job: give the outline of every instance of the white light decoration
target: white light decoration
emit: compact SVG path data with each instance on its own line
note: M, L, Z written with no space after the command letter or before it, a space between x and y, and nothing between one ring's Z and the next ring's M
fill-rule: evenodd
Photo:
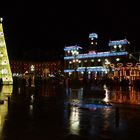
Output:
M66 73L69 72L71 73L74 72L74 69L67 69L63 71Z
M6 65L7 63L6 59L5 61L4 59L2 62L2 65Z
M105 59L105 64L107 64L107 65L111 63L107 60L109 59Z
M120 48L123 46L120 44L119 47Z
M78 72L84 72L85 70L86 68L88 73L88 71L94 72L98 72L97 71L101 72L110 71L108 69L101 66L97 66L95 67L81 67L77 68L76 72L77 71ZM66 73L71 73L75 71L75 70L73 69L67 69L63 71Z
M93 44L93 42L90 43Z
M4 35L3 32L0 32L0 36L3 36Z
M120 58L116 58L116 61L120 61Z
M3 20L3 18L0 18L0 22L4 21Z
M5 81L8 81L10 79L8 77L4 77Z
M9 71L5 68L1 70L2 74L7 74L8 72Z
M3 53L1 51L0 53L0 57L3 57Z
M73 62L69 61L69 65L70 64Z
M80 53L77 51L76 54L77 55Z
M114 46L115 50L117 47L115 44Z
M98 59L98 62L101 62L101 59Z
M69 76L70 75L73 73L69 72Z
M35 71L35 69L34 65L31 65L30 69L31 71Z
M84 74L83 70L82 72L81 70L81 74Z

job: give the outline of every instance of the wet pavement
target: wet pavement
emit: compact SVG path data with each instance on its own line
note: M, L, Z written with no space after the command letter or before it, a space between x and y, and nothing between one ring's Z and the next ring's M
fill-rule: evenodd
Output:
M93 100L96 98L92 96L85 96L85 92L84 87L76 88L77 89L69 88L65 88L61 86L50 86L44 85L37 89L35 87L15 86L14 87L10 86L2 87L0 94L0 98L5 100L4 104L0 104L0 140L50 140L54 139L61 140L117 140L139 139L140 135L140 92L130 88L126 92L119 88L111 90L105 87L105 97L99 97L98 100L100 100L112 103L112 107L107 108L105 107L99 108L97 105L89 109L82 109L75 106L69 106L65 103L69 101L74 102L81 101L89 98Z

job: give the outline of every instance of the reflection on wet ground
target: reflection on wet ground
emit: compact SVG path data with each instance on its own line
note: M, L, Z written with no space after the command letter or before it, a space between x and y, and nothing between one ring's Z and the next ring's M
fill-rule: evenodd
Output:
M69 140L73 140L77 139L82 140L108 140L114 139L118 140L135 139L140 136L140 127L139 129L140 121L140 106L139 108L140 100L139 91L135 91L132 87L126 90L122 90L121 88L110 90L106 87L104 87L105 93L104 91L105 96L97 96L97 90L96 93L96 97L92 95L96 91L92 90L88 96L84 87L76 88L78 89L66 88L59 86L44 85L38 88L34 87L18 86L10 87L2 88L0 93L0 97L5 100L3 104L0 105L0 140L42 140L46 139ZM99 108L97 107L89 110L81 109L76 106L69 106L65 104L68 101L73 102L77 102L90 99L96 99L107 102L112 102L113 106L110 108L104 108L106 107ZM126 104L119 104L124 103Z
M105 88L106 92L106 95L105 100L108 100L112 102L118 103L131 104L136 105L140 105L140 92L139 90L135 90L134 87L128 87L128 88L124 90L123 88L119 87L116 88L112 90L107 90L109 89Z

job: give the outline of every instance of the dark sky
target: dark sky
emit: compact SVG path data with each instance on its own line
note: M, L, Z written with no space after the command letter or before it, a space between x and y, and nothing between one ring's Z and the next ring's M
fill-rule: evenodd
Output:
M109 40L124 39L125 37L131 42L131 46L138 50L139 50L139 39L140 25L139 4L133 1L128 1L120 0L122 1L104 0L92 0L92 2L87 0L83 2L81 1L59 1L46 1L44 2L40 0L36 1L21 1L23 0L8 2L5 0L2 5L0 9L0 14L4 19L3 23L7 46L10 56L14 58L22 57L27 51L39 51L48 52L48 50L55 50L58 52L63 52L64 45L74 45L76 44L86 48L88 45L88 34L92 32L96 32L99 36L99 47L102 49L107 48L107 44Z

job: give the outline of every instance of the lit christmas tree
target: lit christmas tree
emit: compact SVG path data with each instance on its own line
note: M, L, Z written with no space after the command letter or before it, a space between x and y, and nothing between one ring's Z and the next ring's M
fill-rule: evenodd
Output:
M2 80L2 84L13 84L13 81L12 74L10 66L9 59L6 46L4 34L3 30L2 21L4 19L0 18L0 79Z

